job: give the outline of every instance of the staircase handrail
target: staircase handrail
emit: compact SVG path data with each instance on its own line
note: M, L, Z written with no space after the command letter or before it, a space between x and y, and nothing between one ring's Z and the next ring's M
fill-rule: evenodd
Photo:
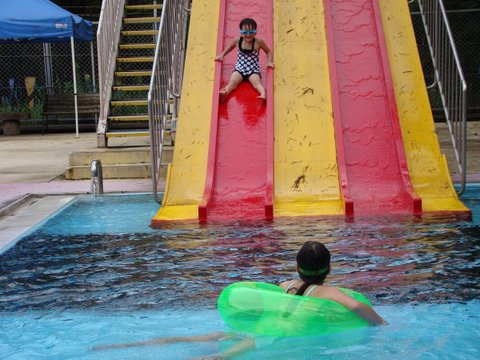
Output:
M466 163L467 130L466 125L467 93L467 86L456 47L443 2L443 0L417 0L419 5L421 15L432 60L435 76L435 82L438 86L439 91L454 150L461 179L459 194L462 194L465 189L467 172Z
M106 130L106 121L109 114L109 107L111 96L119 42L123 19L125 6L125 0L103 0L102 4L97 33L97 45L98 65L99 83L100 105L100 111L97 134L105 134Z
M167 128L167 119L172 117L172 137L178 114L183 74L183 68L185 55L186 37L191 0L164 0L158 33L152 72L148 96L148 103L150 134L151 162L151 174L154 198L157 202L161 202L158 192L158 186L161 166L166 165L161 162Z

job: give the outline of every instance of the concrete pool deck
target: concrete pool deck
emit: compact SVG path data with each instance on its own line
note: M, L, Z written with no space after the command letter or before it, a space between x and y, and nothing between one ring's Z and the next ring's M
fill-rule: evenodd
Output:
M63 180L63 174L69 162L69 153L76 151L87 151L96 149L96 133L81 133L78 139L74 134L64 134L29 135L13 136L0 136L0 192L0 209L1 209L27 194L41 195L60 194L86 194L90 192L90 180ZM110 180L104 179L104 192L106 193L152 192L151 179L126 179ZM148 146L147 139L124 139L116 146ZM163 188L162 182L159 187Z
M480 183L480 121L472 121L467 123L467 183ZM446 155L453 181L457 183L460 179L458 172L458 168L456 164L455 155L452 146L451 138L446 123L436 123L436 129L442 152Z
M78 139L73 133L63 134L30 135L12 136L0 136L0 251L8 243L52 213L72 199L73 195L90 193L91 180L63 180L63 174L68 163L70 152L96 149L96 133L81 133ZM467 175L467 182L480 183L480 122L468 122ZM152 192L151 179L119 179L117 180L104 180L104 193L119 193ZM447 126L443 123L437 123L436 127L442 151L446 154L454 183L459 181L458 172ZM147 139L130 139L126 138L114 145L121 146L147 146ZM164 188L163 180L159 185L159 190Z
M0 136L0 252L8 248L14 240L73 199L74 195L91 193L91 180L64 180L63 173L68 165L69 153L76 151L87 151L96 149L96 133L81 133L78 139L73 133L61 134L6 136ZM104 193L121 193L152 192L152 184L150 179L120 179L116 180L104 179ZM120 146L147 146L146 139L119 139L115 145ZM164 185L162 181L159 185L162 190Z

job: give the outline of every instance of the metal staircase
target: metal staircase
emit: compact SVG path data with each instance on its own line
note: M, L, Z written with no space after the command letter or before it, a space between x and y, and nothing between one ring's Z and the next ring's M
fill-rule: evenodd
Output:
M109 139L117 137L149 137L149 123L147 95L151 76L159 24L162 10L162 1L148 0L120 0L114 1L104 0L98 33L99 47L99 58L101 105L99 124L97 131L99 147L107 147ZM102 65L105 70L102 75Z

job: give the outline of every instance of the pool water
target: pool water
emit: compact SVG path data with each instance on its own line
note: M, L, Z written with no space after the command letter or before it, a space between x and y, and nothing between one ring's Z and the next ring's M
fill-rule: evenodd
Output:
M226 347L226 343L175 344L97 351L91 350L97 345L147 340L155 337L192 335L227 329L216 312L216 299L221 289L232 282L250 280L277 283L295 276L295 253L306 240L316 239L325 243L332 253L332 271L328 279L330 285L352 288L365 294L373 302L375 309L391 324L383 327L371 327L344 334L326 337L276 339L235 358L242 359L349 359L353 358L466 359L480 358L480 302L479 298L480 238L480 186L471 186L462 200L473 210L473 221L465 222L449 217L358 219L350 223L341 218L317 219L281 219L271 223L236 223L201 225L190 223L156 229L149 228L150 219L159 208L150 195L105 196L101 198L81 197L24 237L14 246L0 256L0 353L2 359L104 359L108 358L181 359L212 354Z

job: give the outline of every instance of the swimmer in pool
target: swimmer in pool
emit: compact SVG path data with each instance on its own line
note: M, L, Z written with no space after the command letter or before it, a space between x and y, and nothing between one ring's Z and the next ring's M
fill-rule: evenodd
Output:
M308 296L335 301L355 313L360 317L373 325L382 325L386 324L385 320L366 304L358 301L334 287L324 285L325 280L330 271L330 252L324 245L316 241L308 241L302 247L297 254L297 271L299 278L281 283L280 286L289 294L304 296Z
M308 241L301 248L297 254L297 271L300 278L283 282L280 285L287 293L302 296L308 296L331 300L339 303L358 315L372 325L385 325L388 323L368 305L358 301L334 287L324 285L325 280L331 269L330 264L330 252L324 245L316 241ZM221 353L198 358L203 360L228 359L255 347L256 343L254 338L233 332L216 332L211 334L205 335L181 337L158 338L145 341L128 343L96 346L93 350L103 350L117 348L165 344L183 342L205 342L229 340L238 340L238 342L227 350Z

